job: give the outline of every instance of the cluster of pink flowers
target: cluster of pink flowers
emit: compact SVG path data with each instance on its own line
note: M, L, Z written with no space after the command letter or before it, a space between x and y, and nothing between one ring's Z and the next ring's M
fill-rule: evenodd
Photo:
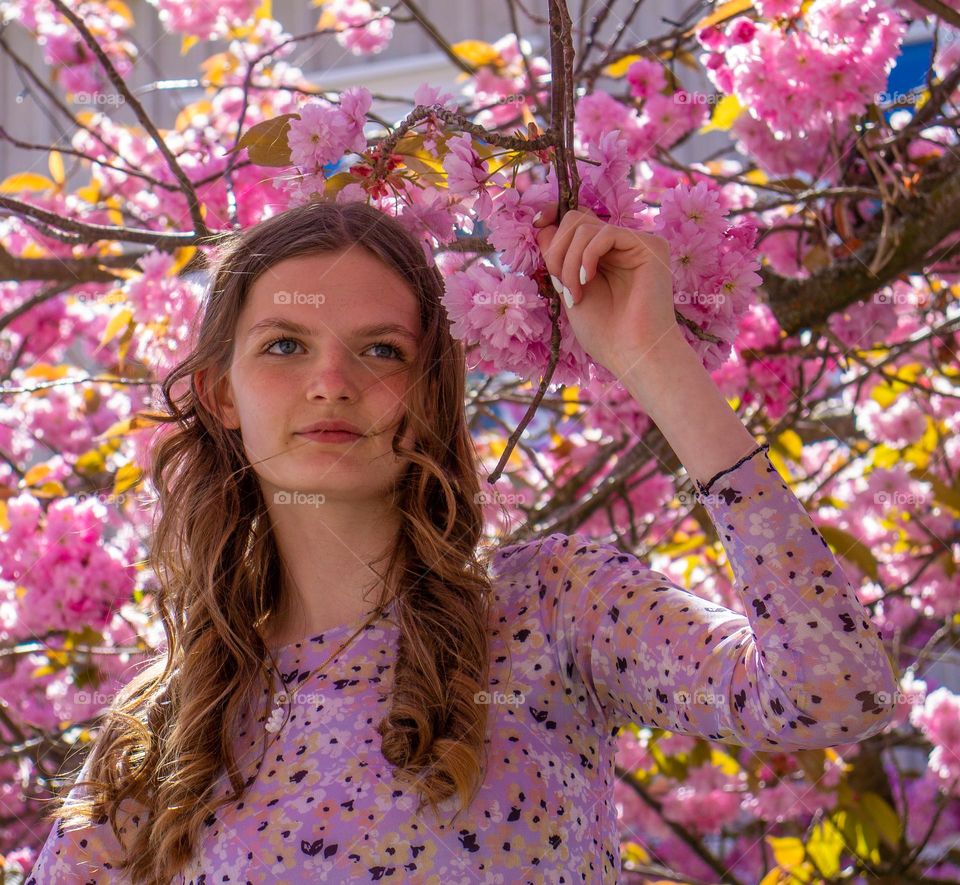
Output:
M0 592L5 599L3 630L15 636L41 635L49 630L73 630L80 624L102 627L111 621L114 608L130 599L134 584L134 567L124 562L126 550L118 550L105 542L104 533L109 526L108 510L96 497L80 501L68 499L56 500L43 511L38 500L28 493L7 500L7 511L10 527L0 538Z
M72 23L62 16L48 0L13 0L5 5L7 14L35 33L44 55L44 61L52 69L60 87L72 94L79 103L92 103L100 93L112 92L113 88L98 61ZM88 0L77 12L120 74L125 77L131 72L137 49L124 35L130 24L122 13L104 1Z
M722 28L713 25L697 32L699 41L706 51L701 58L713 83L724 94L735 95L747 110L734 124L734 133L743 140L746 152L759 158L772 171L780 175L801 169L827 177L831 174L825 149L832 125L844 123L849 115L860 115L870 103L879 102L907 27L899 13L875 0L814 0L803 16L795 19L800 3L790 0L760 4L760 13L771 20L754 21L741 15Z
M292 163L299 167L301 175L282 184L293 199L303 201L315 192L323 193L325 181L324 166L339 161L347 151L363 152L367 145L364 129L366 114L372 102L372 94L364 87L350 87L342 93L340 104L336 105L321 99L310 100L299 107L299 119L292 119L289 125L287 137Z
M651 220L638 189L630 184L626 143L613 130L586 146L590 163L577 160L581 181L578 204L609 223L629 228L657 230L670 241L677 310L722 339L721 346L704 340L685 329L685 335L709 368L716 368L728 359L739 316L747 310L754 290L761 282L754 243L757 225L747 218L734 225L728 222L717 190L702 181L691 187L681 184L664 192L659 213ZM478 265L447 276L444 300L455 336L479 349L479 368L495 366L530 378L545 370L549 356L549 315L546 301L539 296L534 278L545 271L531 220L538 210L557 200L557 183L550 170L543 181L520 188L505 188L489 177L473 151L468 137L457 138L444 164L454 175L452 190L473 197L471 209L486 225L500 264L508 270ZM610 382L614 378L579 347L561 311L561 354L553 378L556 383Z
M390 42L394 31L394 21L387 14L389 7L374 8L367 0L328 0L324 4L324 13L331 19L338 30L336 39L341 46L351 51L355 55L364 55L380 53ZM322 18L321 25L326 21Z
M259 4L259 0L217 0L219 2L187 3L182 0L147 0L158 9L160 21L169 32L193 36L205 40L222 38L228 35L232 29L249 22Z
M692 187L681 185L665 193L653 228L669 241L677 309L700 327L724 339L722 346L702 341L682 326L691 343L701 354L708 369L718 368L729 357L731 344L737 333L737 319L746 311L761 280L757 271L759 264L754 245L757 230L756 223L746 217L733 226L726 220L719 190L702 180Z
M960 797L960 696L941 686L927 695L922 706L914 706L910 715L911 723L920 729L934 747L929 760L929 768L942 782L942 786L953 796Z

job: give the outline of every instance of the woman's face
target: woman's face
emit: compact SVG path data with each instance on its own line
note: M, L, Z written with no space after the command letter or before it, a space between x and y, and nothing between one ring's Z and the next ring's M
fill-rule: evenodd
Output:
M363 247L356 246L336 252L294 257L278 262L255 280L238 320L231 367L218 399L226 427L240 430L245 451L269 501L278 490L323 494L327 499L386 497L404 466L391 452L390 442L403 411L402 396L412 382L411 364L420 331L417 298L402 277ZM344 420L356 426L364 434L347 442L310 439L301 432L320 420ZM407 428L404 444L411 447L416 428ZM397 330L372 330L385 325L397 326Z

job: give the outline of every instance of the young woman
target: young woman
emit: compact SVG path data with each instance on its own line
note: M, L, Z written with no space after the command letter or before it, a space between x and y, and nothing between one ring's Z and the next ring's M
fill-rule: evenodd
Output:
M588 211L569 212L559 226L545 212L538 237L548 268L573 299L566 315L587 352L617 374L659 426L692 477L729 557L747 617L699 598L616 547L564 532L483 554L478 461L465 418L465 353L449 332L441 302L442 278L400 223L363 203L316 202L283 212L239 234L218 260L192 353L162 384L170 422L155 446L150 477L160 497L151 558L161 583L157 604L169 641L162 657L129 683L110 711L66 803L48 814L55 822L27 884L400 881L465 883L618 882L618 835L613 795L617 729L629 722L767 751L831 746L873 736L892 718L895 678L876 629L810 517L728 405L675 325L666 244L659 238L603 223Z

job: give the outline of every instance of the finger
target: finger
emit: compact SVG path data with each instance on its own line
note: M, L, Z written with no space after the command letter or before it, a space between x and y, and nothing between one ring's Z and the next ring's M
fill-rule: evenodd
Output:
M597 226L588 224L581 224L575 231L569 246L565 252L561 274L561 278L572 294L573 303L577 304L581 301L583 296L580 278L580 268L583 262L583 256L586 249L590 248L599 240L604 253L614 244L610 235L612 228L608 225Z
M557 212L557 204L551 201L538 210L533 219L533 225L538 228L553 224L556 218Z
M591 224L597 228L604 223L574 210L570 210L563 218L558 227L547 248L541 250L547 268L554 276L561 277L563 270L563 260L572 239L578 228L584 225ZM569 285L569 280L564 280L565 284ZM574 274L574 279L578 278Z
M563 265L564 273L571 277L576 277L577 283L577 288L574 292L574 303L577 304L583 296L583 287L591 281L597 274L597 266L602 258L612 249L616 247L618 238L623 229L611 224L606 224L581 248L578 260L575 249L576 239L571 246Z

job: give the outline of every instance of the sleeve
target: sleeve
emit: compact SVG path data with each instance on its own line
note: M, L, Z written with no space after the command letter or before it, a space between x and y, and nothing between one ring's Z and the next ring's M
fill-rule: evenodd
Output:
M95 825L73 830L64 829L61 818L54 823L31 871L23 885L130 885L130 877L117 871L116 866L122 850L105 815ZM122 805L117 818L122 833L130 826L136 827L140 819L138 815L128 815ZM87 778L92 755L89 752L76 781ZM69 797L78 797L83 787L75 786Z
M700 598L618 548L580 535L551 534L546 540L540 571L549 600L543 600L544 624L554 643L565 691L601 719L598 725L613 730L628 722L759 750L821 748L865 739L881 731L895 716L895 675L879 634L837 561L804 508L773 467L764 443L703 485L697 481L697 496L717 530L728 557L746 616Z

